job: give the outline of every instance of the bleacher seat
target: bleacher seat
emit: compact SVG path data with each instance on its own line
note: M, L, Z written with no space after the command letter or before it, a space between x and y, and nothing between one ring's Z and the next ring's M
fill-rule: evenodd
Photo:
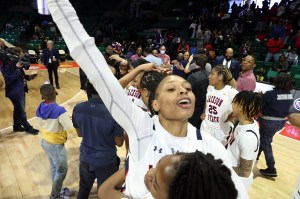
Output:
M300 65L292 65L290 69L290 73L293 78L294 76L300 74Z
M273 68L274 64L273 62L264 62L264 68L267 72L268 71Z
M276 71L271 71L271 70L267 72L267 79L269 80L273 78L276 78L278 76L278 72Z
M296 89L300 89L300 74L296 74L293 78L293 79L295 83L295 87Z

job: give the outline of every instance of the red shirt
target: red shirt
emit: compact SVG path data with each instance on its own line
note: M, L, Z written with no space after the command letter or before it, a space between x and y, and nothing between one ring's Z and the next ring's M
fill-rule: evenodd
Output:
M269 52L274 54L279 52L284 46L284 41L280 38L277 40L276 40L273 38L272 38L268 40L267 45L266 43Z

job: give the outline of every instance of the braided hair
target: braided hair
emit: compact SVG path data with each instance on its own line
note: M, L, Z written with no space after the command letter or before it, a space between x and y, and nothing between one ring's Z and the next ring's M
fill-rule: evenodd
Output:
M262 100L258 93L254 93L253 91L241 91L234 97L233 102L241 106L242 108L243 114L245 114L249 119L252 118L256 118L261 113L262 109Z
M237 199L237 191L233 182L231 178L231 172L223 163L221 159L215 160L211 154L204 154L198 151L194 153L184 153L178 154L182 156L180 162L175 169L177 171L171 184L169 190L169 199L197 199L201 198L210 199Z
M232 74L227 72L226 70L226 66L220 65L218 65L213 68L213 69L217 71L218 75L222 75L223 77L223 82L225 85L229 85L228 84L232 79ZM228 76L230 75L231 77Z
M140 83L140 87L143 89L147 89L150 94L149 97L148 103L148 107L150 111L151 114L153 115L158 114L153 110L152 103L155 97L156 91L157 88L159 84L163 79L165 77L164 75L160 73L155 71L150 71L152 72L145 72L142 77Z

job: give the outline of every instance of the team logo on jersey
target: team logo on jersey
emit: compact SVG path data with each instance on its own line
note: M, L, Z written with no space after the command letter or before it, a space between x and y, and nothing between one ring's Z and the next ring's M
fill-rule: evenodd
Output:
M300 111L300 98L299 98L295 100L293 104L294 108L298 111Z

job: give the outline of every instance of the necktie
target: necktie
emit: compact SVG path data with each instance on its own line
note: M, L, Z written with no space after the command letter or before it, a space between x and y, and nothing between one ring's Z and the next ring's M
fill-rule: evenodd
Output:
M229 63L230 62L226 61L226 66L225 64L226 68L229 68Z

